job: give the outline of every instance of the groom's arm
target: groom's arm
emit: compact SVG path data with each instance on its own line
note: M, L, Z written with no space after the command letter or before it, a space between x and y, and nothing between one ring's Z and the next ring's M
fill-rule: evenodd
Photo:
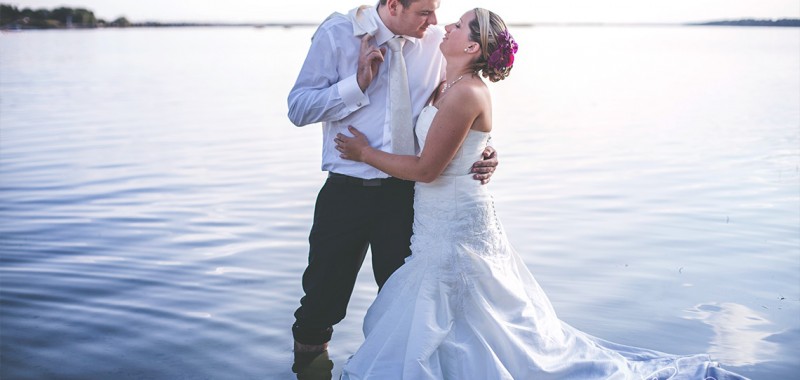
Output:
M336 48L337 34L342 32L323 23L317 31L314 36L303 66L293 87L288 96L289 119L297 126L302 126L314 123L340 120L369 104L369 98L362 90L355 72L342 73L338 65L340 49ZM344 35L337 38L352 38L352 35Z
M498 164L499 164L497 151L491 146L487 146L483 153L483 159L474 163L472 166L471 173L474 173L473 178L480 181L483 184L487 184L490 180Z

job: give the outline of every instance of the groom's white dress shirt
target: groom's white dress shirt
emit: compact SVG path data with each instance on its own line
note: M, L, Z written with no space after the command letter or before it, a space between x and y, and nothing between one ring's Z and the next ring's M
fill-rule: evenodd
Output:
M373 43L380 47L385 47L388 40L394 36L380 19L375 7L360 7L345 15L335 13L322 23L312 38L311 47L295 84L288 97L289 118L295 125L300 126L322 122L323 134L322 170L368 179L389 177L388 175L366 164L340 158L333 140L337 133L351 134L346 130L349 124L364 133L372 146L387 152L392 152L389 108L388 69L393 57L389 47L377 75L364 93L357 84L356 75L362 35L366 32L374 36ZM432 25L421 39L410 37L402 49L407 68L413 120L412 126L440 81L444 79L445 63L439 48L444 32L441 28Z

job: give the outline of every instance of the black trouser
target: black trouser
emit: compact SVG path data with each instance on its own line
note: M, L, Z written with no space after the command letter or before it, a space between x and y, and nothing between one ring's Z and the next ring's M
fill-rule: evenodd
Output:
M362 264L368 247L371 246L374 277L380 289L392 273L403 264L410 251L413 216L413 182L396 179L364 180L332 173L318 195L310 237L309 263L304 273L302 282L305 295L300 301L301 305L295 313L296 321L293 327L293 336L298 342L306 344L321 344L330 340L333 326L344 318L358 272Z

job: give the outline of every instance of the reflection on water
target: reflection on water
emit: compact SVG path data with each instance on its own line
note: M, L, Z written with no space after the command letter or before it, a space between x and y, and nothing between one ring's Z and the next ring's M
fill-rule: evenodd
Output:
M699 320L711 327L714 333L708 352L715 360L734 366L740 366L753 365L771 360L779 350L779 345L767 340L776 333L769 330L775 326L759 313L743 305L732 303L711 303L698 305L688 311L691 315L685 318Z

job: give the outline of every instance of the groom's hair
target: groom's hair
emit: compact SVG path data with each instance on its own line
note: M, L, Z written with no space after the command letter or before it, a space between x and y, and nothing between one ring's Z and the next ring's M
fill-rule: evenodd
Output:
M415 0L398 0L403 6L405 8L409 7L412 2L417 1ZM379 5L384 6L386 5L387 1L388 0L380 0Z

